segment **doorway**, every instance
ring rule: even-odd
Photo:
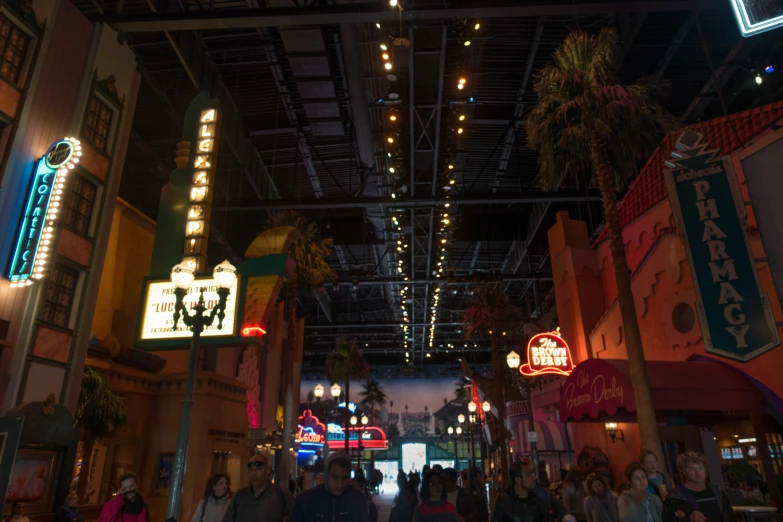
[[[410,443],[402,445],[402,467],[406,473],[414,470],[420,472],[427,463],[426,450],[426,444],[420,443]]]

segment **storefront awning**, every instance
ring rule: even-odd
[[[536,446],[538,451],[568,451],[574,444],[566,444],[566,431],[565,426],[562,422],[536,420],[534,424],[537,435],[537,442]],[[515,432],[515,436],[519,442],[518,450],[524,453],[531,451],[527,436],[529,425],[527,420],[517,426]]]
[[[747,411],[764,409],[759,392],[741,373],[727,366],[705,362],[647,361],[647,373],[655,411]],[[564,421],[597,420],[617,414],[635,412],[636,407],[627,360],[590,359],[579,364],[563,384],[559,405],[560,419]]]

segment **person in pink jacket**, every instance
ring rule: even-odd
[[[150,522],[149,510],[143,499],[138,491],[138,479],[136,475],[132,473],[127,473],[120,478],[120,489],[111,500],[105,503],[101,511],[98,522]]]

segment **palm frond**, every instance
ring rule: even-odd
[[[523,324],[521,310],[511,304],[503,289],[499,285],[491,284],[478,288],[470,299],[468,308],[464,310],[462,318],[465,323],[464,334],[466,338],[500,336],[505,332],[509,334],[521,328]]]
[[[350,340],[343,338],[337,338],[335,351],[328,355],[325,362],[327,377],[332,382],[344,382],[349,379],[362,379],[366,377],[368,372],[368,364],[357,344],[355,340]]]
[[[604,29],[595,35],[573,32],[554,53],[554,62],[547,65],[537,74],[533,85],[539,100],[528,116],[526,127],[528,146],[539,153],[539,169],[538,182],[543,188],[550,190],[558,186],[563,176],[573,175],[591,168],[593,160],[593,147],[597,140],[609,144],[610,164],[618,191],[636,172],[640,165],[657,146],[666,132],[676,126],[674,118],[663,110],[657,102],[665,90],[662,85],[645,80],[626,86],[617,80],[617,35],[612,29]]]
[[[85,367],[82,377],[79,399],[74,417],[74,425],[83,431],[86,439],[99,441],[116,431],[127,426],[128,420],[125,411],[125,404],[123,399],[113,393],[105,379],[100,373],[89,367]]]
[[[362,396],[361,404],[374,408],[376,406],[384,406],[387,402],[387,396],[381,384],[377,381],[373,379],[368,379],[364,385],[364,389],[360,393],[361,398]]]
[[[292,226],[298,230],[300,237],[292,243],[289,253],[297,264],[294,269],[297,284],[304,288],[312,288],[326,281],[336,279],[337,275],[328,264],[327,260],[333,248],[333,238],[322,238],[318,225],[295,211],[283,211],[271,216],[267,224],[267,228],[286,226]]]

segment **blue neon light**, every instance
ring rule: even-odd
[[[49,166],[45,158],[40,158],[36,164],[35,171],[27,197],[24,216],[23,216],[17,237],[16,245],[10,261],[6,277],[11,281],[24,281],[31,277],[40,246],[41,239],[46,223],[46,219],[57,175],[57,169]]]
[[[783,12],[772,6],[770,2],[768,7],[760,6],[761,2],[753,2],[754,6],[749,6],[749,0],[730,0],[742,34],[746,37],[772,30],[783,26]]]
[[[355,413],[357,408],[357,407],[356,403],[350,402],[347,407],[348,409],[351,413]],[[347,403],[343,402],[338,405],[338,408],[346,408],[346,404]]]

